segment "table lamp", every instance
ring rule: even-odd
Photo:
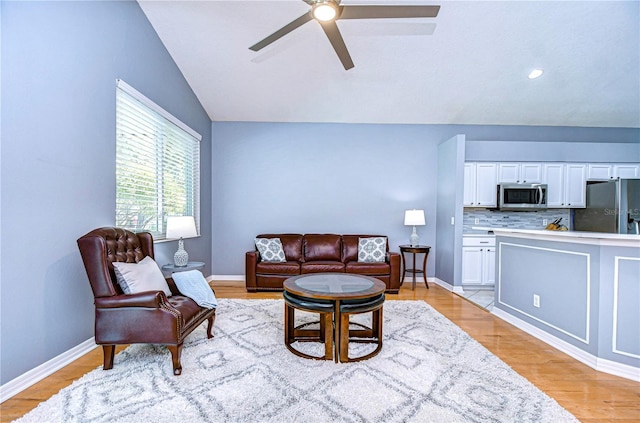
[[[410,237],[410,246],[419,246],[419,238],[416,230],[416,226],[421,226],[425,225],[425,219],[424,210],[418,210],[415,209],[411,210],[405,210],[404,226],[413,226],[413,231]]]
[[[184,243],[183,238],[197,237],[197,232],[194,218],[191,216],[173,216],[167,218],[166,239],[175,239],[179,238],[178,249],[174,255],[174,265],[177,267],[183,267],[187,265],[189,259],[188,254],[184,248]]]

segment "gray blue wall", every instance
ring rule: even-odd
[[[97,227],[113,225],[115,204],[115,80],[121,78],[197,131],[202,135],[202,238],[186,240],[192,259],[210,262],[211,200],[210,180],[211,130],[210,121],[136,2],[60,2],[2,1],[2,67],[1,246],[1,384],[8,381],[93,337],[93,298],[76,244],[76,238]],[[161,263],[170,262],[176,242],[156,244],[156,258]]]
[[[438,145],[459,133],[466,137],[466,150],[462,160],[505,160],[504,150],[510,150],[509,160],[559,160],[552,147],[561,144],[575,161],[597,161],[595,157],[611,161],[632,157],[640,150],[640,129],[602,128],[522,127],[455,125],[392,125],[214,122],[212,126],[213,137],[212,164],[213,173],[212,188],[213,206],[212,270],[214,275],[244,275],[244,252],[253,249],[253,238],[260,233],[298,232],[302,233],[323,232],[343,233],[374,232],[389,235],[391,250],[398,251],[398,245],[407,242],[411,229],[403,227],[403,213],[406,208],[424,208],[428,226],[419,228],[420,242],[434,246],[438,174]],[[427,274],[434,277],[438,251],[434,248],[429,257]],[[605,159],[592,153],[595,149],[608,152]],[[456,175],[455,169],[444,169],[443,175]],[[571,146],[578,139],[589,142],[587,149],[582,143]],[[454,267],[442,271],[454,275]],[[476,141],[489,139],[495,142]]]
[[[436,261],[436,278],[452,285],[461,285],[462,224],[456,222],[461,222],[463,213],[463,190],[457,188],[463,186],[464,180],[463,166],[459,164],[464,162],[465,150],[465,135],[458,135],[438,145],[437,205],[437,220],[436,245],[438,254],[431,259]]]

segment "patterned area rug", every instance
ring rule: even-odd
[[[368,360],[354,363],[338,363],[300,358],[287,350],[283,343],[283,300],[252,300],[220,299],[213,340],[206,340],[204,324],[187,338],[182,355],[183,374],[178,377],[173,376],[169,351],[162,346],[134,345],[117,355],[112,370],[95,369],[17,421],[25,422],[381,422],[578,422],[574,417],[443,316],[421,301],[386,301],[384,307],[384,346],[379,355]],[[359,354],[354,344],[353,355]]]

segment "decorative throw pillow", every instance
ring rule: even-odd
[[[202,274],[199,270],[192,270],[190,271],[176,272],[171,275],[180,293],[194,300],[199,306],[210,309],[217,307],[217,301],[213,291]]]
[[[286,259],[281,241],[279,238],[256,238],[255,243],[263,262],[286,262]]]
[[[147,256],[138,263],[113,262],[114,269],[117,281],[125,294],[133,294],[148,291],[164,291],[167,296],[171,296],[171,292],[167,283],[161,271],[156,263],[151,257]]]
[[[385,262],[386,252],[386,246],[387,242],[386,237],[373,237],[371,238],[359,238],[358,249],[358,262]]]

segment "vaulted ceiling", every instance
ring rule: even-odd
[[[257,1],[177,0],[154,1],[138,0],[141,7],[202,104],[213,121],[304,122],[529,125],[640,128],[640,1],[462,1],[342,0],[342,5],[369,4],[441,5],[436,18],[344,20],[336,22],[356,67],[345,70],[319,24],[313,20],[256,53],[248,48],[306,12],[311,6],[302,0]],[[533,68],[545,70],[537,80],[527,78]]]

